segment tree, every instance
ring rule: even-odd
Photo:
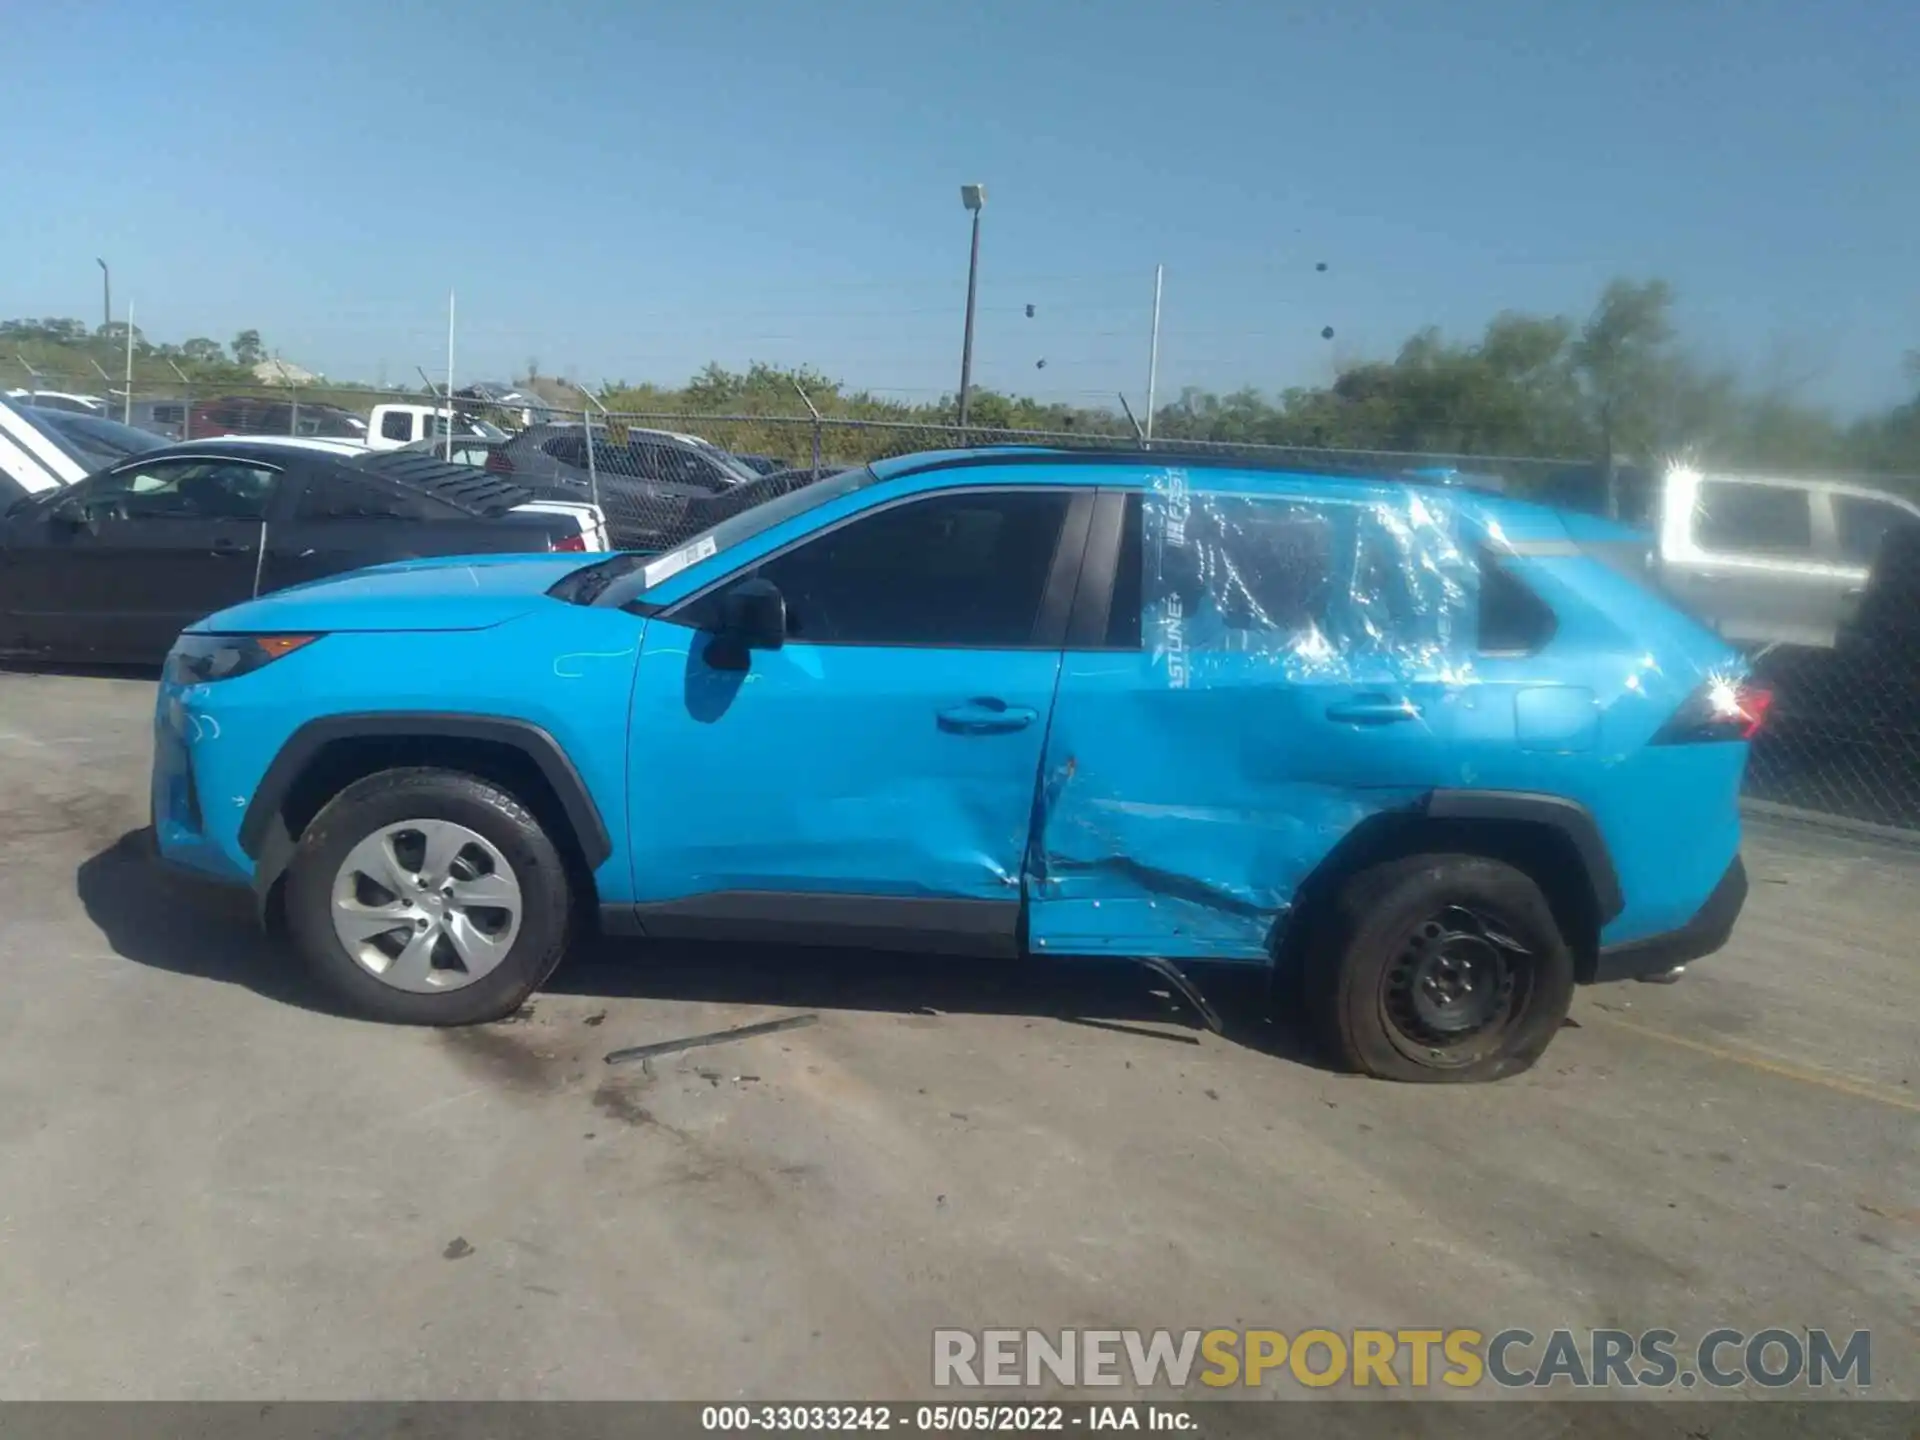
[[[126,321],[115,321],[98,327],[97,333],[100,338],[110,343],[117,353],[125,348],[130,330]],[[148,348],[144,338],[144,332],[137,326],[132,326],[131,330],[136,353],[145,353]]]
[[[1616,457],[1626,448],[1643,459],[1655,445],[1653,414],[1660,386],[1672,378],[1671,288],[1662,280],[1637,282],[1618,278],[1609,284],[1572,347],[1571,359],[1590,403],[1608,483],[1610,512],[1617,514]]]
[[[257,365],[266,359],[266,351],[258,329],[247,329],[238,334],[230,344],[235,362],[243,366]]]
[[[195,337],[187,340],[180,347],[183,358],[191,362],[201,364],[214,364],[224,361],[222,349],[218,342],[206,337]]]
[[[0,322],[0,338],[20,340],[37,340],[66,345],[84,343],[92,333],[84,322],[76,319],[50,317],[45,319],[22,318]]]

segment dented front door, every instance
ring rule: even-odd
[[[795,936],[827,912],[857,927],[879,919],[921,932],[958,927],[1005,950],[1016,935],[1035,784],[1060,662],[1059,640],[1080,554],[1068,514],[1085,515],[1067,490],[974,486],[892,501],[757,563],[681,613],[649,622],[632,704],[630,781],[634,892],[642,907],[678,907],[678,913],[791,915]],[[728,589],[751,579],[773,586],[785,602],[788,634],[781,647],[729,655],[715,640]]]

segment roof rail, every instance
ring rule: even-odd
[[[1134,444],[1059,447],[1006,445],[926,457],[902,456],[886,462],[888,479],[948,469],[1029,464],[1069,465],[1130,463],[1188,468],[1249,470],[1263,473],[1350,478],[1501,494],[1505,489],[1497,477],[1465,475],[1453,469],[1420,464],[1371,464],[1349,459],[1278,458],[1215,448],[1182,450],[1177,443],[1154,442],[1150,448]]]

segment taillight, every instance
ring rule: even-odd
[[[554,552],[574,552],[583,553],[587,551],[586,538],[583,532],[576,531],[564,537],[553,541],[551,547]]]
[[[509,474],[514,473],[514,467],[509,457],[499,450],[490,450],[487,455],[483,468],[486,472],[498,474]]]
[[[1653,744],[1707,743],[1752,740],[1762,727],[1772,701],[1772,692],[1749,682],[1718,678],[1707,681],[1694,691],[1656,735]]]

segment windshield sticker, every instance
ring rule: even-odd
[[[645,587],[650,588],[662,583],[690,566],[715,554],[718,545],[712,536],[704,536],[679,549],[646,565],[642,573]]]

